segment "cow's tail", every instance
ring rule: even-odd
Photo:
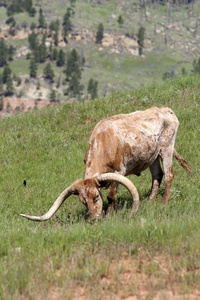
[[[191,173],[191,168],[192,168],[190,164],[179,155],[175,149],[174,147],[174,150],[173,155],[183,168],[192,176],[193,176],[192,171]]]

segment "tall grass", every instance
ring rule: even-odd
[[[62,297],[71,299],[74,295],[74,285],[89,286],[88,297],[95,298],[94,291],[99,289],[98,281],[109,273],[112,260],[118,260],[123,255],[137,258],[142,248],[152,258],[157,252],[172,257],[178,257],[175,268],[179,269],[183,266],[195,270],[199,264],[200,252],[200,203],[199,199],[200,123],[200,96],[199,92],[200,76],[186,76],[160,84],[156,84],[133,91],[113,93],[108,97],[89,102],[78,102],[18,115],[0,120],[0,266],[0,299],[35,299],[39,294],[42,299],[48,296],[52,287],[57,288]],[[129,176],[137,187],[140,197],[140,208],[133,220],[128,218],[131,207],[131,199],[126,189],[120,187],[116,202],[114,215],[108,219],[91,225],[87,221],[87,211],[74,195],[70,197],[51,220],[43,223],[34,223],[19,217],[19,213],[41,215],[48,209],[62,190],[83,176],[84,166],[83,160],[91,131],[99,120],[118,113],[126,113],[147,108],[153,106],[170,106],[176,114],[180,122],[175,148],[193,167],[193,177],[189,177],[178,163],[174,161],[175,178],[172,186],[170,203],[166,206],[161,205],[164,188],[163,183],[156,201],[152,204],[147,201],[151,183],[151,176],[148,170],[139,177]],[[182,285],[191,287],[191,280],[182,280]],[[106,194],[104,191],[104,211],[107,207]],[[194,280],[192,285],[197,288],[198,280]],[[28,186],[22,186],[25,179]]]

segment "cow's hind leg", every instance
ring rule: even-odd
[[[116,195],[118,190],[119,184],[112,182],[114,183],[111,183],[110,191],[109,192],[107,196],[108,202],[108,208],[106,212],[106,216],[108,216],[108,215],[113,213],[114,211],[114,202],[116,198]]]
[[[151,166],[149,167],[151,172],[152,178],[152,186],[151,191],[149,196],[149,200],[152,201],[153,201],[157,194],[163,177],[163,172],[160,165],[160,160],[158,156],[157,158]]]
[[[170,146],[169,148],[165,149],[164,153],[161,154],[162,159],[163,169],[165,177],[165,190],[163,199],[163,203],[168,204],[170,196],[170,191],[172,183],[174,176],[172,168],[173,151]]]

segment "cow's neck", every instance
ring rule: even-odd
[[[99,162],[96,160],[92,162],[88,161],[86,162],[84,174],[84,179],[86,179],[97,176],[101,174],[106,172],[106,171],[102,163],[103,162]]]

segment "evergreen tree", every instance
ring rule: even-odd
[[[32,6],[32,0],[25,0],[24,3],[24,9],[28,12],[31,10]]]
[[[182,75],[186,75],[186,70],[184,66],[181,71]]]
[[[52,89],[50,94],[49,97],[50,102],[56,102],[57,101],[56,92],[54,89]]]
[[[50,26],[49,24],[49,29],[51,33],[54,31],[59,31],[59,19],[55,20],[57,21],[51,21]]]
[[[12,76],[8,76],[6,84],[5,96],[12,96],[14,94],[14,90],[13,81],[11,77]]]
[[[10,25],[10,28],[14,27],[16,24],[15,18],[12,16],[8,18],[5,23],[8,25]]]
[[[38,27],[41,28],[45,28],[45,21],[42,8],[40,8],[39,13],[38,23],[39,23]]]
[[[66,13],[64,14],[63,21],[62,26],[63,24],[63,37],[65,41],[67,41],[67,37],[70,30],[71,32],[72,27],[70,17],[71,19],[71,16],[70,9],[68,8]]]
[[[193,64],[193,70],[192,71],[197,74],[200,74],[200,57],[198,60],[194,59]]]
[[[15,49],[11,44],[8,49],[8,60],[11,61],[13,60],[13,58],[15,51]]]
[[[29,33],[28,40],[30,49],[33,50],[37,47],[37,34],[33,32],[30,34]]]
[[[4,87],[2,81],[0,81],[0,104],[1,102],[2,97],[4,94]],[[1,109],[0,107],[0,111],[1,110],[4,108]]]
[[[96,42],[97,44],[101,44],[102,42],[103,37],[104,33],[104,27],[102,23],[100,23],[97,30],[96,37]]]
[[[168,71],[164,73],[162,78],[164,81],[170,78],[176,77],[175,76],[174,70],[170,70],[172,71]]]
[[[52,52],[52,58],[50,59],[54,60],[57,60],[58,52],[56,48],[54,47],[53,51]]]
[[[52,82],[54,82],[54,79],[55,75],[53,69],[54,68],[52,68],[50,63],[49,63],[45,66],[44,71],[44,73],[43,71],[45,79],[47,79],[51,81]]]
[[[120,14],[117,21],[118,22],[120,26],[124,24],[124,21],[122,16]]]
[[[42,42],[39,46],[38,49],[39,47],[39,62],[41,63],[45,62],[47,55],[46,43],[45,45],[46,41],[46,34],[44,34],[43,37]]]
[[[22,23],[22,27],[26,33],[27,28],[27,24],[28,25],[26,21],[25,21],[23,22]]]
[[[76,0],[70,0],[70,2],[71,6],[75,6]]]
[[[77,51],[74,49],[73,48],[67,60],[67,66],[65,71],[66,77],[66,81],[67,79],[69,87],[68,85],[67,93],[73,96],[80,95],[80,93],[83,88],[84,87],[80,84],[81,78],[81,70],[79,66],[79,57]]]
[[[24,9],[28,12],[31,17],[34,17],[36,12],[36,10],[32,5],[32,0],[25,0],[24,3]]]
[[[62,67],[65,63],[65,54],[63,50],[61,48],[58,53],[57,63],[56,61],[57,66]]]
[[[43,35],[42,43],[40,44],[36,43],[36,45],[33,51],[33,54],[36,62],[42,63],[46,61],[47,55],[47,51],[45,43],[46,38],[46,34]]]
[[[34,7],[32,7],[29,12],[29,16],[32,17],[34,17],[37,11],[36,10]]]
[[[16,2],[10,2],[12,3],[8,6],[7,7],[7,15],[10,16],[14,15],[16,13],[24,12],[23,11],[22,3],[20,6],[20,2],[19,4],[16,0]]]
[[[71,96],[75,96],[80,95],[81,90],[83,90],[83,86],[80,83],[81,77],[81,73],[80,69],[78,69],[74,72],[73,72],[71,77],[69,81],[68,92]]]
[[[5,39],[0,39],[0,67],[2,67],[6,65],[7,63],[7,53],[8,49],[6,44],[4,40]]]
[[[37,75],[37,65],[34,59],[32,59],[31,58],[29,67],[30,71],[30,77],[35,78]]]
[[[77,52],[76,49],[72,49],[72,50],[68,58],[67,62],[67,66],[65,72],[66,76],[66,80],[68,81],[72,75],[74,71],[75,73],[78,68],[79,70],[79,57]]]
[[[143,53],[144,43],[144,40],[145,28],[141,26],[139,29],[138,34],[138,39],[139,53],[140,57]]]
[[[54,45],[57,46],[58,46],[58,41],[59,43],[58,36],[58,30],[56,30],[53,37],[54,41]]]
[[[93,99],[97,98],[97,90],[98,82],[94,80],[91,78],[89,81],[87,90],[91,97],[91,99]]]
[[[1,95],[0,97],[0,111],[4,110],[3,109],[3,100]],[[0,87],[1,89],[1,85]],[[0,84],[1,84],[1,83],[0,82]]]
[[[8,67],[10,66],[5,66],[3,70],[2,82],[5,84],[5,82],[6,84],[12,72],[10,68]]]
[[[33,32],[36,27],[36,25],[33,21],[30,26],[30,28]]]

